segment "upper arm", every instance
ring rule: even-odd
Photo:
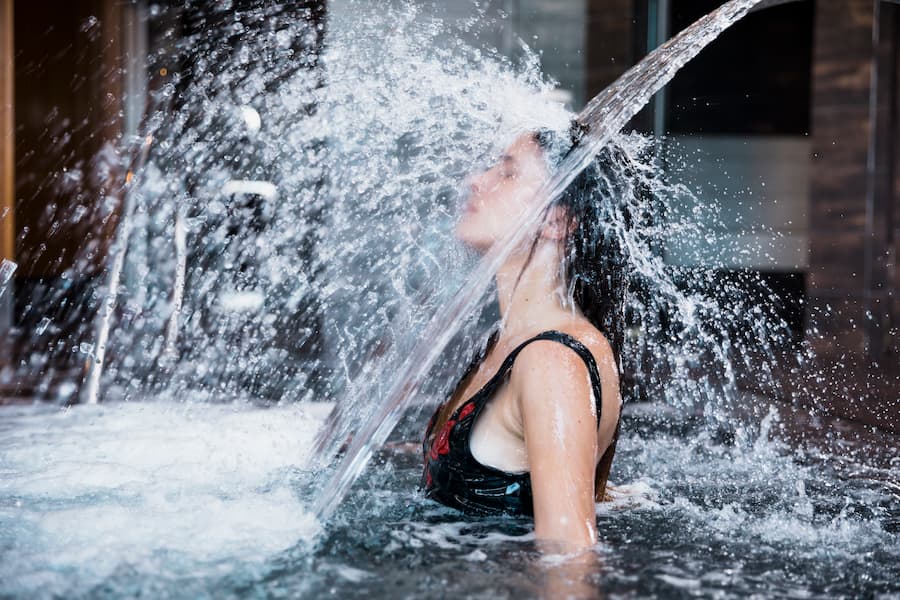
[[[538,341],[529,345],[518,357],[512,380],[519,403],[532,483],[536,535],[540,539],[562,541],[582,547],[592,545],[596,540],[596,522],[594,498],[594,480],[597,451],[597,421],[587,367],[579,355],[564,345],[550,341]]]

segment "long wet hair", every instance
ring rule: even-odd
[[[626,325],[625,304],[629,290],[628,255],[625,233],[633,231],[636,220],[633,216],[648,192],[638,171],[640,165],[623,148],[613,142],[607,145],[586,168],[579,173],[560,196],[553,201],[544,212],[542,220],[545,224],[554,206],[565,210],[566,232],[560,241],[563,259],[561,267],[568,296],[594,327],[603,333],[609,342],[620,372]],[[551,173],[581,142],[585,130],[574,124],[567,136],[550,130],[539,130],[533,133],[533,139],[541,149]],[[595,475],[595,500],[606,500],[606,488],[619,433],[621,421],[617,424],[612,442],[597,464]],[[428,425],[428,431],[439,431],[448,418],[454,404],[448,401]],[[519,279],[535,254],[540,237],[536,234]],[[489,341],[486,349],[474,359],[456,389],[486,353],[493,342]]]
[[[552,202],[543,215],[545,222],[554,206],[563,208],[566,214],[566,231],[562,240],[563,272],[567,295],[594,327],[603,333],[611,345],[617,364],[621,371],[621,354],[625,339],[625,303],[628,285],[627,273],[628,253],[623,234],[634,226],[629,208],[640,204],[630,201],[645,191],[640,188],[634,162],[622,147],[612,142],[602,149],[591,163],[579,173],[560,196]],[[551,172],[579,145],[586,131],[575,121],[566,136],[551,130],[542,129],[533,134],[533,139],[543,151]],[[540,238],[536,236],[529,254],[528,264]]]

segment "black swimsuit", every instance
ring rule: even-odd
[[[496,374],[476,393],[456,409],[436,435],[432,436],[432,430],[443,405],[435,413],[427,427],[423,447],[425,462],[422,484],[427,497],[471,514],[490,515],[498,514],[533,515],[531,479],[528,472],[510,473],[481,464],[471,453],[469,440],[473,426],[479,414],[505,380],[519,352],[530,343],[540,340],[548,340],[562,343],[577,353],[588,367],[599,424],[601,416],[601,389],[599,373],[594,358],[588,349],[575,338],[559,331],[547,331],[524,341],[509,354]],[[605,483],[618,435],[618,425],[614,440],[597,466],[597,476],[602,478],[602,487]],[[460,381],[464,381],[486,354],[487,348],[474,359]]]

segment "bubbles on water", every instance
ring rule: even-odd
[[[191,408],[171,403],[120,404],[63,411],[49,407],[5,408],[0,447],[0,553],[0,594],[78,594],[123,571],[164,580],[185,577],[223,576],[248,564],[260,564],[273,555],[317,535],[319,528],[295,486],[321,412],[286,407],[263,410],[237,406]]]

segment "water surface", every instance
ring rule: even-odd
[[[557,597],[561,590],[578,595],[620,597],[887,597],[900,592],[900,458],[895,435],[785,407],[777,411],[760,398],[746,397],[751,410],[733,416],[733,427],[710,427],[703,415],[682,413],[656,403],[629,405],[612,477],[616,501],[597,506],[601,538],[587,566],[576,568],[535,548],[530,521],[510,518],[471,519],[421,497],[417,491],[422,458],[405,446],[383,450],[324,529],[310,515],[304,459],[324,407],[263,409],[211,405],[128,404],[70,409],[4,407],[0,467],[0,594],[15,596],[117,597],[141,594],[157,597],[350,597],[395,598],[441,595],[464,597]],[[412,425],[397,441],[417,436]]]

